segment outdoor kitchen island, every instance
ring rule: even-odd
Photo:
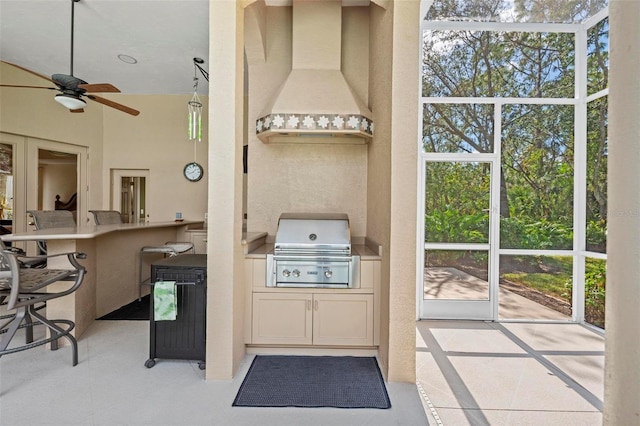
[[[185,233],[188,228],[201,226],[202,221],[186,221],[180,222],[155,222],[134,224],[100,225],[88,225],[69,228],[55,228],[3,235],[3,241],[19,242],[43,240],[47,242],[47,251],[49,255],[68,252],[84,252],[88,257],[79,262],[88,270],[82,284],[77,291],[63,298],[47,302],[47,314],[74,321],[76,326],[73,332],[76,337],[81,336],[94,320],[138,298],[138,290],[137,261],[140,248],[144,246],[162,245],[167,241],[180,241],[186,238]],[[65,256],[48,259],[48,267],[65,269],[69,266]],[[143,266],[150,274],[150,264],[153,260],[162,258],[162,253],[157,256],[145,256]],[[65,283],[55,284],[67,287]]]
[[[263,233],[248,233],[242,241],[245,248],[245,341],[248,353],[281,353],[364,354],[374,354],[379,344],[380,324],[380,282],[381,246],[363,237],[352,237],[351,254],[359,257],[359,267],[356,275],[357,283],[352,283],[352,288],[290,287],[267,287],[268,257],[273,254],[274,246],[273,237]]]

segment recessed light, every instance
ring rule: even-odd
[[[129,64],[135,64],[138,62],[137,59],[131,56],[124,54],[119,54],[117,57],[122,61]]]

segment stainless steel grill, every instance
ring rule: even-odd
[[[284,213],[279,218],[273,253],[267,256],[267,287],[274,287],[359,288],[359,256],[352,254],[349,220],[347,214],[306,214]]]

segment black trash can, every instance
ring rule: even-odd
[[[151,264],[150,329],[150,358],[144,363],[147,368],[153,367],[156,362],[156,358],[198,360],[200,369],[205,369],[206,349],[206,279],[207,259],[206,254],[184,254],[162,259]],[[175,281],[177,297],[177,318],[173,321],[154,321],[153,284],[159,281]]]

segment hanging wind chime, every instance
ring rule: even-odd
[[[202,142],[202,108],[203,106],[197,93],[198,83],[197,71],[199,70],[208,82],[208,73],[199,65],[205,62],[200,58],[194,58],[194,82],[193,87],[194,93],[191,99],[188,103],[188,137],[189,141],[194,141],[194,161],[186,165],[183,172],[186,179],[193,182],[199,181],[203,176],[204,172],[202,166],[197,163],[197,145],[195,142]]]
[[[202,138],[202,104],[197,93],[198,83],[198,79],[196,73],[196,69],[194,66],[194,86],[193,84],[194,93],[191,99],[188,103],[188,136],[190,140],[201,142]]]

